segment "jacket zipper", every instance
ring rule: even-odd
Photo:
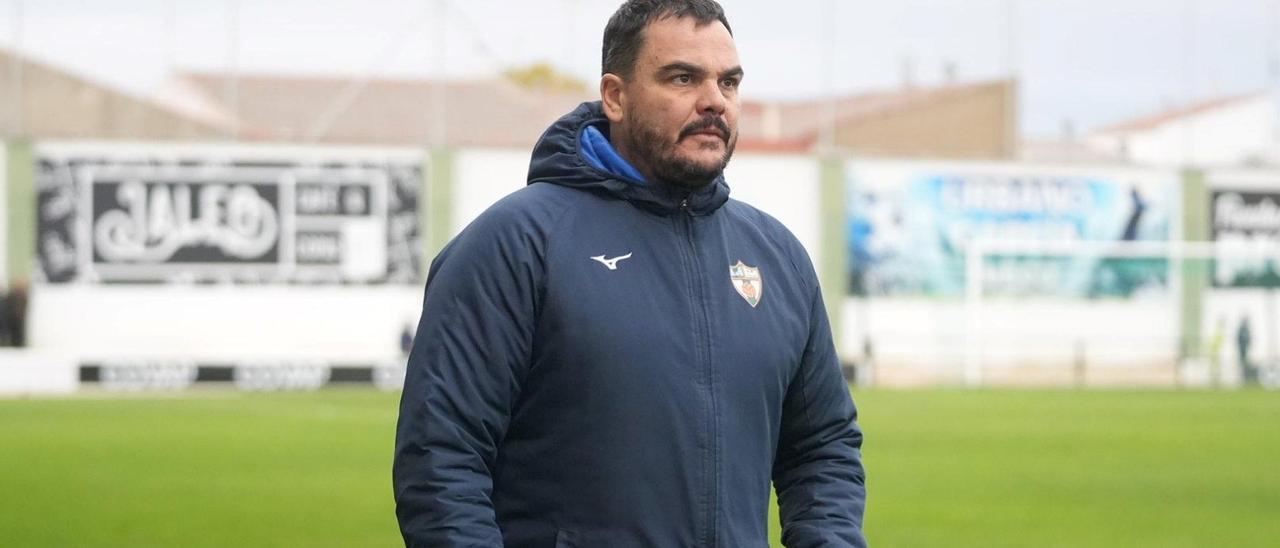
[[[707,471],[709,501],[708,508],[704,521],[708,526],[709,547],[718,546],[718,505],[719,479],[718,414],[716,398],[714,371],[711,356],[710,326],[707,299],[698,251],[693,231],[693,214],[689,207],[688,198],[684,198],[680,205],[682,222],[691,258],[691,285],[695,308],[699,314],[697,321],[701,337],[695,340],[700,365],[705,371],[705,381],[709,401],[708,434],[708,444],[709,460],[704,465]]]

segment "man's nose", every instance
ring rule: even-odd
[[[719,81],[714,79],[701,86],[700,94],[698,98],[697,111],[703,114],[708,114],[721,115],[725,111],[727,100],[720,86]]]

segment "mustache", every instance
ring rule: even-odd
[[[696,133],[702,132],[708,129],[716,129],[721,139],[727,143],[729,139],[731,131],[726,122],[721,118],[717,116],[705,116],[698,121],[693,123],[684,128],[679,135],[679,141]]]

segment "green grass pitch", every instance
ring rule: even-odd
[[[855,391],[867,437],[863,455],[869,471],[868,536],[874,546],[1274,546],[1280,537],[1280,393],[1183,391],[960,390],[866,391]],[[393,516],[389,470],[398,395],[368,391],[332,390],[305,394],[257,394],[198,392],[177,397],[84,397],[68,399],[0,400],[0,545],[18,547],[176,546],[387,547],[401,545]]]

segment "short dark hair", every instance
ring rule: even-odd
[[[732,34],[732,30],[721,6],[714,0],[627,0],[610,18],[604,30],[602,54],[602,74],[611,73],[627,78],[631,76],[643,43],[643,31],[650,24],[658,20],[670,17],[680,18],[691,17],[701,26],[718,21]]]

